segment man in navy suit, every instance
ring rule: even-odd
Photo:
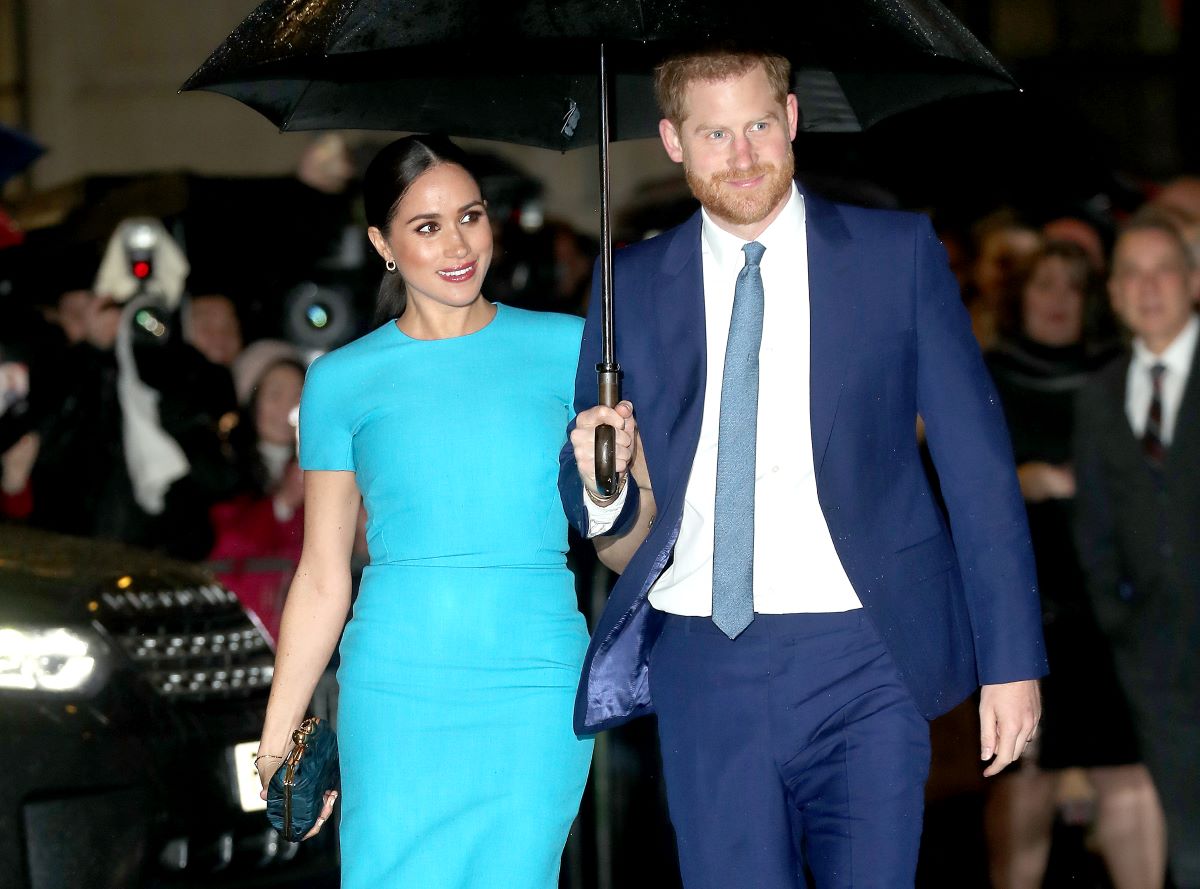
[[[576,731],[591,733],[656,712],[668,797],[686,889],[799,889],[811,872],[819,889],[913,885],[929,759],[928,720],[981,687],[981,755],[993,775],[1019,757],[1041,714],[1036,680],[1045,670],[1034,567],[1005,425],[943,252],[925,217],[836,205],[799,190],[791,179],[798,114],[787,61],[769,54],[717,52],[677,57],[656,71],[664,148],[683,169],[703,209],[682,226],[619,252],[615,262],[616,338],[628,400],[614,409],[594,406],[594,366],[601,360],[599,315],[593,311],[585,328],[571,441],[561,455],[560,490],[569,517],[620,576],[593,636],[577,697]],[[617,426],[618,490],[601,497],[593,472],[593,430],[600,422]],[[915,429],[921,415],[948,511],[948,524],[923,473]]]

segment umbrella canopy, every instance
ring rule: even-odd
[[[1013,89],[1015,83],[979,42],[937,0],[847,0],[782,4],[760,0],[338,0],[266,0],[250,15],[183,86],[185,90],[204,89],[232,96],[260,112],[282,129],[364,128],[414,131],[436,129],[455,135],[561,149],[599,143],[601,176],[602,363],[597,366],[600,404],[615,406],[619,398],[619,370],[613,344],[608,145],[611,140],[655,136],[659,117],[649,75],[655,62],[676,49],[719,43],[774,50],[790,57],[796,69],[795,86],[805,131],[858,131],[889,115],[944,98]],[[597,481],[602,494],[615,490],[614,429],[602,425],[596,429]]]
[[[355,128],[411,131],[437,129],[456,135],[566,150],[600,140],[596,44],[607,44],[611,86],[611,140],[656,136],[658,119],[649,72],[655,61],[675,48],[734,41],[776,50],[792,58],[804,131],[843,132],[862,130],[890,115],[944,98],[1014,89],[1013,80],[986,50],[937,0],[841,0],[837,3],[706,0],[308,0],[267,0],[251,13],[184,85],[183,90],[205,89],[228,95],[254,108],[284,130]]]

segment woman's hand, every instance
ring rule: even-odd
[[[1026,501],[1035,503],[1053,499],[1068,499],[1075,496],[1075,480],[1073,471],[1069,466],[1052,464],[1044,462],[1031,461],[1020,465],[1017,470],[1018,478],[1023,497]]]
[[[0,486],[5,494],[16,495],[23,491],[28,482],[39,451],[40,441],[38,433],[27,433],[15,442],[0,458],[3,470]]]
[[[318,834],[331,816],[332,816],[334,805],[338,797],[338,793],[335,789],[325,792],[324,801],[324,806],[313,827],[302,839],[306,840]]]
[[[273,776],[283,764],[284,759],[265,756],[258,760],[257,768],[262,786],[260,798],[266,801],[268,797],[268,787]],[[339,794],[337,790],[328,790],[324,796],[324,804],[321,812],[314,826],[301,840],[305,840],[317,835],[332,815],[335,804]]]

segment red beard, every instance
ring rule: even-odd
[[[750,225],[761,221],[784,199],[791,187],[794,170],[794,159],[789,151],[784,167],[778,168],[772,164],[756,164],[749,169],[716,173],[705,179],[685,167],[687,181],[694,195],[712,216],[739,225]],[[755,189],[742,193],[722,186],[727,181],[751,179],[763,175],[765,180]]]

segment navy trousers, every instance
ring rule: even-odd
[[[897,889],[913,887],[923,815],[923,798],[930,757],[928,726],[898,676],[895,665],[862,610],[828,614],[761,615],[735,640],[728,639],[709,619],[668,615],[651,657],[650,684],[657,714],[668,801],[685,889],[805,889],[807,868],[819,889]]]

